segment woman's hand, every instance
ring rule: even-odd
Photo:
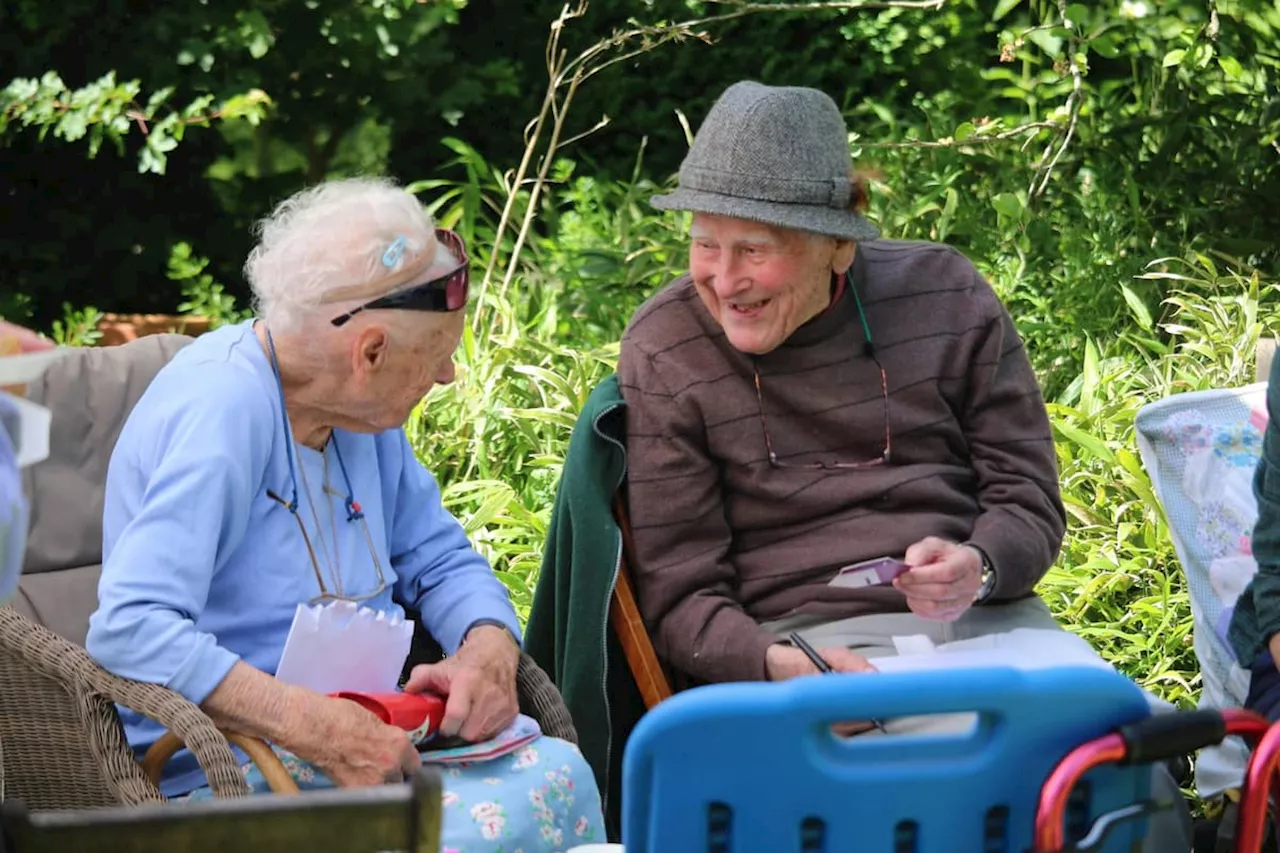
[[[519,710],[516,689],[516,673],[521,650],[505,630],[491,625],[480,625],[470,630],[458,652],[440,663],[420,665],[414,668],[404,688],[409,693],[431,692],[446,697],[446,707],[440,730],[443,736],[458,736],[469,742],[479,742],[493,737],[513,721]]]
[[[6,355],[39,351],[53,348],[55,343],[42,337],[33,331],[0,319],[0,355]]]
[[[242,661],[236,661],[231,670],[201,705],[220,728],[256,737],[284,748],[317,768],[337,786],[352,787],[401,782],[419,770],[420,758],[404,730],[381,722],[372,712],[349,700],[333,698],[280,681]]]
[[[404,730],[384,723],[369,711],[352,701],[316,695],[316,713],[309,714],[299,722],[306,727],[294,743],[284,742],[280,743],[300,758],[314,765],[338,787],[358,787],[403,782],[418,771],[422,760]]]

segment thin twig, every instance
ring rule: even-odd
[[[1067,62],[1072,76],[1073,86],[1066,105],[1068,116],[1067,129],[1051,159],[1044,164],[1033,179],[1029,194],[1029,201],[1033,201],[1045,192],[1054,170],[1068,147],[1074,135],[1083,101],[1083,74],[1076,59],[1080,41],[1078,28],[1069,18],[1067,12],[1067,0],[1058,0],[1058,7],[1063,26],[1071,33],[1067,47]]]
[[[809,2],[783,2],[777,3],[743,2],[739,0],[709,0],[710,4],[734,7],[736,11],[728,14],[749,14],[757,12],[790,11],[810,11],[826,9],[869,10],[904,9],[935,11],[944,7],[949,0],[809,0]],[[717,21],[724,16],[716,16]]]
[[[547,150],[543,157],[538,176],[530,191],[525,213],[504,278],[500,292],[500,298],[505,296],[516,270],[516,261],[527,238],[537,211],[537,205],[542,188],[546,185],[548,172],[554,160],[554,156],[560,145],[559,141],[564,122],[563,112],[553,124]],[[564,105],[566,109],[571,102],[582,79],[576,75],[570,81],[564,100]]]
[[[504,203],[478,298],[479,307],[474,316],[473,331],[478,332],[483,311],[484,299],[490,285],[500,251],[503,237],[510,221],[519,190],[533,157],[545,120],[555,101],[556,85],[549,85],[539,113],[526,135],[528,141]],[[578,7],[571,11],[567,2],[563,8],[560,15],[552,25],[547,45],[546,55],[550,78],[554,81],[558,75],[557,63],[563,63],[565,55],[559,48],[559,36],[566,21],[585,12],[586,2],[580,2]],[[510,262],[516,261],[514,252]]]
[[[590,128],[562,141],[558,147],[563,148],[572,145],[593,134],[607,126],[611,121],[608,116],[603,116],[598,122]]]
[[[910,140],[898,142],[857,142],[858,147],[868,149],[933,149],[971,146],[988,144],[1005,141],[1025,134],[1047,129],[1056,129],[1060,127],[1058,123],[1050,121],[1040,121],[1023,124],[994,134],[975,134],[962,140],[952,138],[931,141],[921,140]]]

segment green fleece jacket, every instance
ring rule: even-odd
[[[622,556],[621,533],[612,513],[612,502],[626,475],[625,406],[616,377],[612,375],[591,392],[573,429],[555,501],[541,568],[524,636],[526,652],[550,675],[565,700],[578,733],[580,749],[593,770],[602,797],[609,838],[616,843],[620,837],[621,775],[623,749],[632,727],[645,712],[644,702],[609,622],[609,607]]]

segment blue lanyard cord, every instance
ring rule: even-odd
[[[273,337],[268,327],[265,333],[280,401],[283,429],[288,446],[287,457],[293,495],[287,505],[289,511],[296,514],[298,507],[298,489],[294,458],[293,440],[284,395],[281,375]],[[352,485],[336,437],[336,433],[331,432],[330,440],[343,477],[346,488],[344,503],[347,513],[347,520],[351,522],[363,519],[364,514],[360,505],[354,498]]]
[[[346,487],[345,505],[348,515],[348,521],[352,522],[364,518],[364,514],[359,504],[353,497],[353,490],[337,440],[336,433],[331,433],[330,442],[333,447]]]

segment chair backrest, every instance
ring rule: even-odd
[[[130,411],[162,366],[193,339],[183,336],[165,334],[145,337],[121,346],[72,349],[27,388],[27,398],[52,410],[50,457],[23,472],[24,489],[31,507],[27,554],[14,609],[72,641],[83,646],[89,616],[96,607],[97,583],[101,560],[103,499],[107,468],[113,448]]]
[[[1139,687],[1114,671],[1089,666],[1042,670],[964,669],[808,677],[781,683],[718,684],[685,690],[651,710],[633,730],[624,760],[622,841],[627,853],[724,853],[858,850],[951,853],[1029,850],[1039,788],[1058,761],[1077,745],[1149,716],[1149,706]],[[1107,766],[1090,772],[1074,805],[1073,838],[1095,817],[1150,796],[1150,768]],[[839,738],[829,730],[833,722],[977,711],[978,722],[970,731],[953,735],[894,734]],[[1131,824],[1120,827],[1100,851],[1120,853],[1141,836],[1142,826]]]
[[[311,791],[292,796],[267,795],[198,801],[168,805],[152,805],[78,811],[28,813],[18,802],[5,802],[3,816],[7,853],[228,853],[274,853],[281,850],[321,849],[329,853],[370,853],[392,850],[408,853],[439,853],[441,841],[442,784],[438,769],[426,765],[411,784]]]
[[[1270,370],[1270,354],[1259,346],[1258,369],[1263,381],[1236,388],[1200,390],[1175,394],[1142,407],[1135,418],[1137,448],[1168,522],[1170,535],[1187,582],[1194,625],[1193,646],[1202,677],[1201,708],[1242,707],[1248,694],[1250,674],[1237,663],[1227,635],[1237,599],[1257,571],[1250,541],[1258,510],[1252,487],[1267,421],[1265,370]],[[1233,738],[1201,751],[1195,764],[1196,786],[1201,796],[1212,797],[1241,785],[1249,753],[1242,741]]]

